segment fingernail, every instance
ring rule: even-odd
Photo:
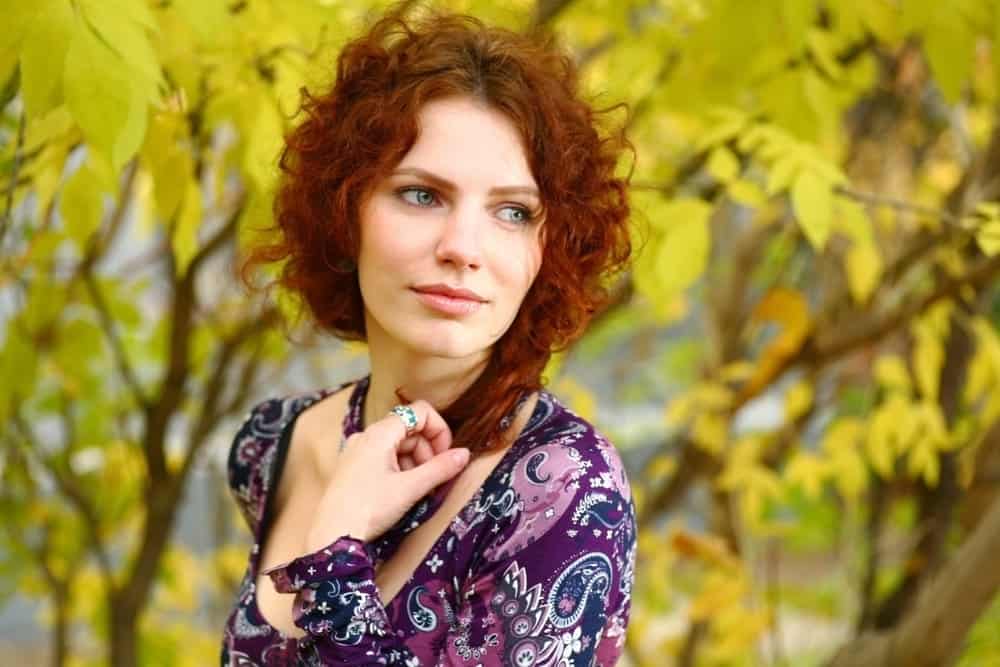
[[[459,448],[459,449],[452,450],[451,456],[458,465],[463,465],[467,462],[469,454],[469,450],[465,448]]]

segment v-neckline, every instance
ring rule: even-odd
[[[261,570],[260,561],[263,556],[263,539],[271,521],[274,493],[278,488],[297,419],[311,407],[352,384],[348,382],[332,388],[322,388],[304,397],[301,407],[288,417],[281,429],[279,438],[267,477],[269,482],[264,490],[265,495],[261,517],[257,525],[249,575],[253,587],[248,605],[256,618],[283,639],[301,639],[293,635],[287,635],[268,621],[259,608],[256,586]],[[397,548],[406,535],[433,516],[457,479],[458,475],[433,490],[412,506],[394,526],[366,544],[371,555],[380,554],[383,546],[391,546],[390,540],[395,537]],[[522,447],[527,438],[549,415],[546,406],[557,403],[552,395],[540,388],[532,412],[517,436],[469,499],[457,512],[456,516],[463,515],[502,471],[509,466],[509,459],[514,457],[514,452]],[[370,378],[369,374],[354,382],[343,421],[343,434],[345,438],[361,429],[361,416]],[[453,520],[426,551],[428,555],[436,552],[452,530]],[[532,392],[528,392],[518,400],[510,414],[515,415]],[[414,513],[424,518],[411,526],[405,525]],[[405,584],[386,606],[391,605],[405,588]],[[431,507],[420,508],[429,500]],[[410,579],[420,570],[419,564]],[[383,560],[392,557],[390,552]]]

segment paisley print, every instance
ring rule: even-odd
[[[553,584],[548,597],[549,618],[556,628],[564,629],[573,625],[579,621],[588,600],[592,596],[606,597],[612,576],[613,564],[604,553],[596,552],[585,555],[573,562],[558,576]]]
[[[266,400],[254,407],[234,437],[228,457],[228,484],[253,536],[247,570],[223,632],[222,665],[288,665],[513,666],[611,666],[622,653],[630,613],[636,549],[635,510],[626,474],[617,451],[599,432],[546,391],[541,392],[526,426],[467,504],[457,514],[397,595],[384,606],[374,579],[374,565],[391,558],[406,535],[429,519],[443,502],[447,484],[420,500],[388,531],[367,543],[344,536],[325,548],[266,571],[278,590],[293,594],[293,622],[307,634],[301,638],[285,636],[262,617],[256,603],[255,581],[260,573],[259,546],[271,522],[269,500],[279,480],[296,418],[312,405],[348,385]],[[353,382],[343,426],[346,436],[360,429],[360,413],[369,377]]]
[[[417,586],[410,591],[407,600],[407,613],[413,627],[422,632],[432,632],[437,628],[438,622],[437,616],[432,609],[420,602],[420,595],[427,593],[427,589],[423,586]]]

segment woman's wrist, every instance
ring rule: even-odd
[[[324,522],[310,530],[305,539],[305,552],[310,553],[324,549],[340,538],[347,536],[366,543],[369,538],[366,522],[358,521],[338,521],[336,522]]]

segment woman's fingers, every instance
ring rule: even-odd
[[[423,400],[418,400],[409,405],[417,419],[417,425],[408,437],[405,425],[402,417],[392,413],[370,425],[365,431],[365,435],[399,451],[402,446],[415,452],[420,449],[420,441],[425,440],[433,452],[439,453],[448,449],[451,444],[451,432],[446,422],[430,404]]]
[[[412,460],[418,465],[424,464],[436,455],[432,448],[430,442],[425,439],[421,439],[412,453]]]

